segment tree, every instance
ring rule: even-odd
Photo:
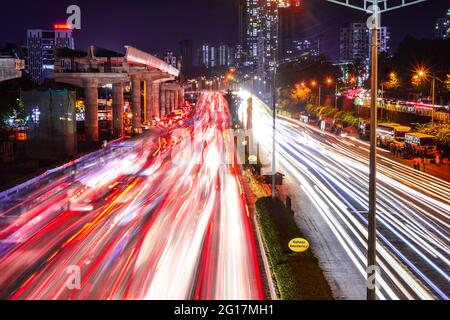
[[[401,80],[397,73],[393,71],[391,72],[390,72],[388,76],[388,80],[384,83],[384,87],[387,89],[398,89],[401,85]]]
[[[312,90],[303,84],[297,84],[292,91],[291,96],[292,99],[298,103],[307,103],[311,96]]]
[[[23,100],[18,98],[15,102],[14,106],[12,106],[8,112],[2,114],[2,121],[5,126],[10,127],[22,127],[26,125],[26,119],[27,117],[25,113],[25,105],[23,101]]]
[[[291,62],[287,63],[281,65],[278,71],[278,77],[277,81],[281,87],[292,87],[299,83],[306,82],[304,83],[309,83],[313,80],[320,82],[325,81],[326,78],[331,77],[336,80],[340,76],[340,72],[339,68],[334,66],[330,59],[324,55],[316,57],[301,58]]]

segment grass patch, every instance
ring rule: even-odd
[[[298,228],[295,222],[293,214],[289,212],[282,202],[278,200],[273,201],[271,197],[259,198],[256,204],[256,210],[258,215],[259,223],[267,248],[273,271],[279,292],[282,300],[332,300],[333,298],[331,290],[320,267],[316,258],[310,248],[308,251],[301,253],[295,253],[290,250],[288,246],[289,242],[295,238],[304,238],[303,234]]]

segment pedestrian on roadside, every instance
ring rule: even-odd
[[[416,156],[415,156],[413,161],[413,165],[415,170],[419,170],[420,172],[420,159]]]
[[[397,146],[395,144],[391,144],[391,153],[395,155],[396,155],[397,150]]]
[[[438,151],[437,150],[435,157],[435,162],[437,166],[440,166],[441,158],[440,152]]]

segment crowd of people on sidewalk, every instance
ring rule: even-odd
[[[421,170],[425,171],[427,165],[434,165],[440,168],[443,164],[446,168],[450,164],[448,159],[443,159],[442,154],[439,150],[435,150],[432,154],[428,153],[423,149],[418,149],[412,150],[399,147],[395,144],[391,144],[390,150],[396,157],[406,159],[413,159],[413,166],[415,170],[421,171]]]

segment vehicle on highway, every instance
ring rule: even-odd
[[[421,133],[405,133],[405,142],[406,148],[414,154],[421,154],[425,156],[434,156],[437,150],[436,140],[435,136],[425,134]]]
[[[377,137],[378,145],[388,147],[395,143],[398,148],[403,148],[404,146],[405,134],[412,131],[411,127],[403,126],[399,124],[395,123],[380,123],[377,128]]]
[[[436,110],[434,111],[441,113],[450,113],[450,109],[449,106],[443,106],[445,107],[440,107],[436,108]]]
[[[309,116],[307,115],[301,115],[300,117],[300,121],[304,123],[309,123]]]
[[[322,131],[328,131],[332,133],[339,134],[342,132],[343,126],[342,119],[335,118],[321,117],[320,122],[320,127]]]
[[[369,140],[370,138],[370,130],[371,126],[369,121],[365,120],[360,122],[358,126],[358,132],[360,139]]]

